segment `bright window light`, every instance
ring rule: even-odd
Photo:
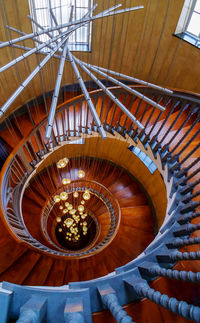
[[[192,12],[189,20],[187,25],[187,29],[186,30],[190,33],[198,37],[200,34],[200,0],[197,0],[193,11]]]
[[[197,47],[200,48],[200,0],[185,0],[181,14],[178,23],[175,33],[175,35],[184,40],[187,41]]]
[[[81,19],[92,7],[93,0],[29,0],[29,4],[31,16],[41,27],[37,25],[33,23],[33,31],[36,32],[41,31],[42,28],[48,29],[47,28],[56,26],[56,24],[61,25],[69,22],[71,16],[72,21]],[[91,22],[79,28],[73,32],[69,38],[68,42],[70,50],[77,51],[90,51],[91,35]],[[47,42],[50,38],[48,34],[44,34],[37,37],[40,42]],[[58,35],[58,31],[54,31],[49,34],[54,37]],[[61,31],[63,32],[67,30],[67,28],[63,28]],[[45,51],[49,51],[51,49],[45,48]]]

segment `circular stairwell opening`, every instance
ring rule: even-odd
[[[61,219],[61,222],[56,224],[55,231],[55,237],[59,245],[67,250],[74,251],[76,251],[84,249],[90,246],[94,240],[96,236],[98,229],[97,230],[98,225],[94,219],[94,215],[92,216],[91,217],[91,213],[88,209],[86,214],[87,214],[86,218],[84,218],[84,221],[76,221],[75,218],[71,217],[68,215],[63,215]]]

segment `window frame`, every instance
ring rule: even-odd
[[[197,1],[198,0],[192,0],[194,1],[189,0],[185,0],[177,26],[175,31],[174,35],[188,42],[198,48],[200,48],[200,34],[197,36],[187,30],[191,20]],[[200,13],[197,12],[199,15],[200,17]]]
[[[71,51],[86,52],[91,52],[91,47],[92,27],[92,22],[91,22],[86,25],[87,29],[87,40],[88,41],[84,42],[77,41],[77,33],[79,29],[75,32],[75,41],[73,42],[69,42],[69,47]],[[31,17],[39,24],[41,24],[38,20],[36,14],[37,10],[41,10],[46,9],[50,10],[50,6],[46,7],[36,8],[35,4],[35,0],[28,0],[29,4],[29,8]],[[93,5],[93,0],[88,0],[88,6],[84,6],[80,7],[79,5],[75,5],[77,4],[77,0],[74,0],[75,4],[74,9],[74,14],[75,18],[74,18],[76,21],[77,13],[77,9],[81,9],[86,8],[91,9]],[[49,25],[45,28],[49,27],[54,26],[53,18],[52,17],[49,12],[48,19],[49,21]],[[35,32],[42,30],[41,29],[33,23],[32,22],[32,26],[33,32]],[[44,52],[50,52],[47,47]],[[40,36],[36,38],[41,41]],[[36,43],[36,47],[38,45],[37,41]],[[59,7],[62,8],[62,7],[63,6]],[[57,7],[53,8],[54,9]]]

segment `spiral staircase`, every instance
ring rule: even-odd
[[[200,119],[199,96],[175,90],[170,97],[161,91],[132,84],[142,93],[158,102],[165,107],[165,111],[160,111],[131,94],[118,87],[110,88],[114,94],[144,126],[144,130],[138,130],[131,120],[100,90],[91,91],[90,95],[107,135],[106,139],[101,139],[83,95],[73,92],[74,97],[69,99],[73,93],[64,88],[63,102],[57,108],[52,137],[50,141],[45,140],[45,129],[47,122],[47,114],[41,97],[20,108],[17,116],[9,116],[2,125],[0,134],[2,167],[1,174],[0,279],[1,283],[0,296],[1,322],[53,322],[57,321],[62,322],[134,322],[200,322],[199,291],[199,229],[199,186]],[[55,223],[55,214],[48,212],[48,219],[44,222],[45,208],[56,191],[63,189],[69,193],[76,189],[83,190],[89,187],[97,196],[88,201],[87,206],[97,218],[99,234],[91,248],[70,252],[57,245],[54,233]],[[63,157],[69,158],[70,162],[66,169],[57,170],[56,162]],[[91,183],[101,184],[110,195],[106,196],[103,203],[103,191],[99,192]],[[80,168],[84,171],[88,186],[77,178],[77,172]],[[111,212],[106,205],[115,202],[119,205],[119,212]],[[62,185],[62,178],[69,177],[77,186]]]

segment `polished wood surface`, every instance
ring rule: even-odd
[[[130,181],[127,176],[116,172],[106,175],[105,171],[102,177],[100,161],[97,167],[91,168],[91,172],[86,174],[91,180],[96,173],[97,178],[110,189],[119,201],[122,212],[122,224],[116,237],[110,246],[101,253],[88,259],[79,259],[68,261],[55,259],[36,253],[22,245],[18,245],[9,235],[3,225],[1,227],[0,243],[1,247],[0,260],[0,280],[4,279],[23,284],[44,285],[54,286],[73,281],[90,279],[112,271],[123,264],[122,258],[127,262],[141,252],[150,241],[153,234],[148,224],[150,213],[146,197],[138,189],[138,184]],[[86,139],[84,154],[80,145],[70,145],[56,151],[54,157],[49,157],[44,164],[46,168],[56,160],[64,156],[79,156],[85,161],[84,165],[90,165],[87,156],[99,157],[110,160],[127,169],[138,178],[148,192],[156,211],[160,209],[165,214],[165,203],[162,199],[165,191],[159,179],[161,175],[157,172],[151,177],[149,173],[145,174],[142,164],[136,157],[130,160],[131,152],[127,151],[127,146],[115,139],[107,138],[103,146],[98,138]],[[147,300],[127,305],[126,311],[138,322],[181,322],[186,322],[186,320],[169,312]],[[185,283],[164,278],[159,278],[152,283],[153,288],[163,293],[198,305],[199,288],[193,284]],[[44,175],[40,181],[31,182],[31,194],[25,194],[25,211],[28,212],[28,205],[34,205],[36,211],[30,210],[30,218],[34,219],[34,215],[38,213],[46,198],[59,184],[59,177],[56,177],[52,168],[50,173],[55,183],[46,182],[46,187],[42,185],[46,180]],[[199,271],[199,261],[181,261],[175,267],[180,270],[186,270]],[[93,315],[94,322],[112,321],[110,314],[107,312]],[[177,115],[179,107],[177,108],[167,122],[159,138],[161,139]],[[131,248],[132,242],[130,236],[145,237],[145,241],[141,240]],[[181,251],[199,251],[199,245],[183,247]],[[176,140],[174,145],[180,140],[189,128],[187,123]],[[199,141],[199,135],[189,146],[184,155],[188,153]],[[189,165],[199,154],[198,149],[183,166]],[[198,129],[197,125],[191,133],[183,142],[178,151],[192,136]],[[176,125],[170,131],[164,142],[168,142],[175,131]],[[15,140],[20,140],[22,136],[15,127]],[[158,130],[164,120],[164,116],[155,129]],[[70,174],[74,180],[77,172],[72,171]],[[7,137],[8,142],[11,146],[13,138]],[[1,132],[2,137],[6,140],[6,132]],[[192,236],[199,236],[200,231],[196,231]],[[190,170],[189,174],[197,168],[198,164]],[[98,267],[98,275],[96,276],[97,263],[102,265]],[[191,181],[199,179],[199,173]],[[116,182],[112,182],[112,175],[116,178]],[[21,276],[20,272],[22,267],[25,271]],[[160,215],[158,211],[158,221],[161,221]],[[192,223],[198,223],[198,217]],[[130,217],[134,217],[134,221],[130,221]],[[193,200],[199,201],[199,196]],[[152,131],[149,125],[148,132]],[[183,114],[182,122],[186,116]],[[159,201],[163,202],[159,207]],[[45,190],[48,185],[49,191]],[[40,173],[41,167],[37,172]],[[197,186],[194,192],[199,188]],[[152,135],[156,134],[155,130]]]

